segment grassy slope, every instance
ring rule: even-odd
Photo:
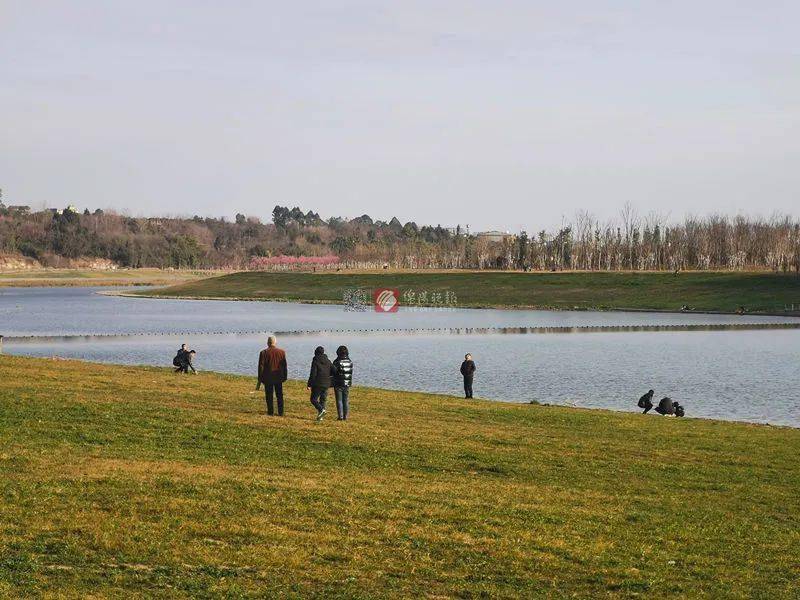
[[[504,404],[355,388],[352,421],[314,423],[304,389],[296,381],[289,385],[287,418],[265,418],[262,399],[250,395],[252,379],[224,375],[176,376],[166,370],[0,357],[0,596],[43,595],[145,597],[250,596],[405,597],[633,596],[788,597],[800,574],[800,430],[698,420]]]
[[[700,272],[682,273],[676,276],[671,273],[546,273],[485,272],[322,274],[294,273],[260,273],[244,272],[193,282],[147,293],[151,295],[167,295],[197,297],[242,298],[340,302],[344,289],[389,287],[403,290],[455,292],[460,306],[514,306],[560,308],[627,308],[676,310],[685,304],[699,310],[735,311],[742,305],[753,311],[783,311],[786,304],[800,305],[800,276],[763,273],[718,273]]]
[[[59,286],[118,286],[141,285],[173,285],[210,276],[211,272],[206,271],[173,270],[153,269],[140,269],[95,270],[89,269],[48,269],[4,271],[0,271],[0,287]]]

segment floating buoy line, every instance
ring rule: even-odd
[[[522,327],[465,327],[399,328],[332,329],[276,331],[260,330],[220,331],[175,331],[118,333],[100,334],[94,333],[59,335],[40,335],[6,336],[2,338],[5,343],[40,343],[66,341],[101,341],[142,337],[185,337],[208,336],[230,336],[241,337],[270,334],[283,337],[297,337],[343,335],[357,336],[382,335],[504,335],[539,334],[598,333],[669,332],[734,331],[777,330],[800,330],[800,322],[779,322],[777,323],[737,323],[637,325],[536,326]]]

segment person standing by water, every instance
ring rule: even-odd
[[[274,416],[273,394],[277,397],[277,416],[284,416],[284,401],[282,385],[288,378],[288,370],[285,352],[276,346],[277,341],[275,336],[269,336],[267,343],[268,347],[260,352],[258,366],[258,378],[256,389],[257,391],[263,383],[265,387],[265,396],[267,408],[267,415]]]
[[[473,398],[473,391],[472,387],[474,374],[476,370],[476,367],[471,354],[467,353],[464,360],[461,365],[460,371],[463,377],[464,390],[466,399],[470,399]]]
[[[347,420],[349,413],[349,389],[352,384],[353,364],[349,356],[349,352],[347,347],[343,345],[336,350],[337,357],[333,362],[334,375],[333,380],[334,392],[336,401],[338,420]]]
[[[333,365],[326,355],[323,346],[317,347],[311,364],[310,373],[307,383],[307,388],[311,393],[310,402],[318,412],[316,419],[320,422],[326,413],[326,404],[327,392],[331,385],[333,372]]]

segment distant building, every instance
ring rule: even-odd
[[[61,215],[65,213],[71,213],[78,214],[77,208],[73,205],[68,205],[65,209],[51,208],[47,209],[47,211],[55,215]]]
[[[467,236],[469,233],[469,226],[461,226],[460,224],[455,227],[448,227],[444,228],[450,235],[455,236]]]
[[[495,231],[488,231],[484,232],[481,232],[475,235],[477,238],[486,240],[490,242],[503,242],[507,240],[512,240],[516,237],[509,232]]]

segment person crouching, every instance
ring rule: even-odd
[[[654,395],[654,390],[651,389],[639,399],[638,404],[637,402],[638,407],[643,409],[643,414],[645,414],[652,409],[654,405],[652,400]]]

